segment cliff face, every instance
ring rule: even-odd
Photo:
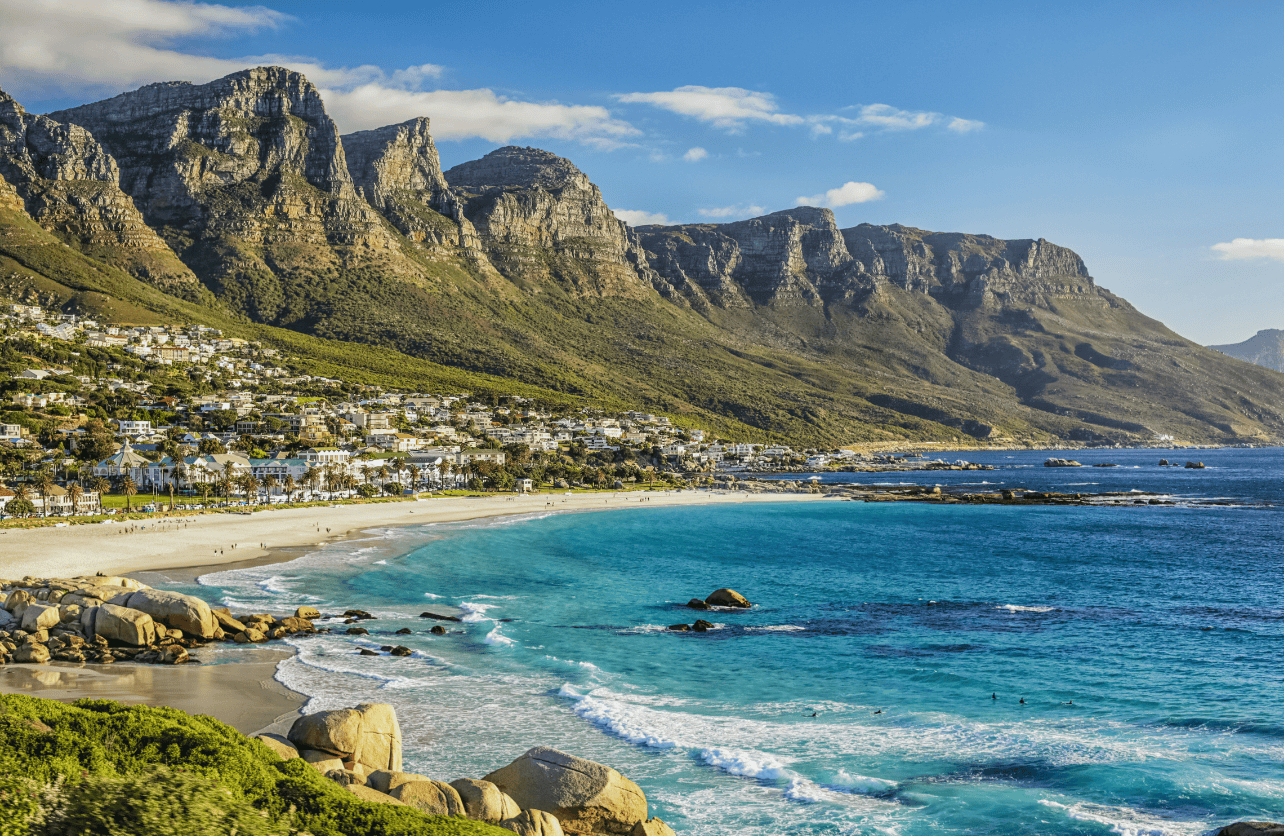
[[[368,201],[404,235],[431,257],[438,258],[461,255],[480,267],[485,260],[476,231],[464,214],[462,202],[450,188],[441,170],[439,156],[429,131],[429,119],[420,117],[400,124],[344,135],[342,142],[352,180]]]
[[[119,163],[121,186],[136,200],[148,224],[160,231],[189,266],[226,301],[267,322],[289,322],[306,315],[306,291],[298,282],[371,267],[398,277],[416,273],[374,209],[358,195],[349,174],[339,135],[314,86],[298,73],[276,67],[259,67],[202,85],[179,82],[153,84],[108,100],[50,114],[50,118],[88,128]]]
[[[508,146],[492,152],[481,159],[462,164],[444,173],[447,182],[463,203],[463,215],[473,224],[490,262],[506,277],[535,292],[550,280],[574,296],[639,298],[650,293],[653,274],[624,223],[618,220],[607,206],[598,188],[572,163],[544,150]]]
[[[87,130],[26,112],[18,103],[0,90],[0,174],[12,185],[27,211],[42,227],[68,242],[136,276],[181,295],[190,295],[200,286],[196,278],[147,224],[129,196],[120,189],[117,162]]]

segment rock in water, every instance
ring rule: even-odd
[[[1284,824],[1260,821],[1247,821],[1243,822],[1237,822],[1217,830],[1216,836],[1284,836]]]
[[[637,785],[610,767],[545,747],[538,747],[530,750],[506,766],[489,774],[483,779],[494,784],[525,810],[542,810],[552,813],[568,833],[601,833],[630,834],[634,825],[647,819],[647,802],[644,794]]]
[[[705,632],[711,630],[714,626],[712,623],[702,619],[699,619],[694,622],[691,629],[697,632]]]
[[[469,779],[458,779],[451,782],[451,786],[458,792],[465,806],[467,817],[474,820],[495,823],[518,816],[522,812],[514,800],[489,781]]]
[[[707,610],[711,607],[704,601],[698,598],[694,598],[689,600],[686,606],[689,608],[700,610]]]
[[[564,832],[558,819],[552,815],[542,810],[524,810],[515,816],[499,822],[498,826],[511,831],[521,836],[563,836]]]
[[[295,610],[295,617],[301,619],[312,620],[319,619],[321,616],[318,610],[309,606],[301,606]]]
[[[713,592],[705,599],[705,603],[714,606],[748,608],[752,606],[750,602],[736,591],[726,588],[722,588]]]

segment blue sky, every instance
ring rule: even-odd
[[[807,202],[832,206],[841,226],[897,222],[928,229],[1047,239],[1082,254],[1097,281],[1189,338],[1206,343],[1241,341],[1262,328],[1284,327],[1284,156],[1279,152],[1284,129],[1284,3],[1258,2],[1036,4],[1012,2],[934,3],[610,2],[365,2],[172,3],[165,0],[0,0],[0,86],[36,113],[88,101],[156,80],[206,81],[253,63],[279,63],[302,70],[324,91],[329,110],[345,132],[428,115],[446,168],[505,144],[535,145],[569,157],[600,186],[609,205],[634,222],[658,215],[672,222],[734,220]]]

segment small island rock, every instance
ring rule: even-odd
[[[744,608],[750,608],[752,605],[746,598],[734,590],[726,588],[722,588],[713,592],[705,599],[705,603],[714,606]]]

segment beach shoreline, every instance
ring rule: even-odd
[[[348,505],[173,518],[130,524],[9,529],[0,533],[0,578],[52,577],[94,574],[126,575],[156,588],[196,582],[202,574],[289,562],[331,543],[358,538],[372,528],[444,523],[546,512],[581,512],[689,505],[816,501],[825,497],[811,494],[766,494],[675,491],[498,497],[440,497],[414,502]],[[286,728],[309,698],[288,688],[275,679],[279,664],[295,654],[287,645],[272,644],[247,647],[217,645],[194,652],[198,664],[163,666],[124,663],[105,665],[63,663],[15,664],[0,667],[0,693],[24,694],[69,702],[84,698],[110,699],[127,704],[174,707],[189,713],[210,715],[245,733]]]
[[[101,574],[122,575],[197,567],[214,568],[280,554],[273,549],[311,549],[346,539],[370,528],[469,521],[474,519],[554,511],[614,510],[649,507],[823,500],[823,495],[734,492],[685,491],[576,494],[543,494],[479,497],[436,497],[397,503],[340,505],[185,517],[180,516],[111,524],[0,530],[0,577],[15,579],[27,576],[54,577]]]

